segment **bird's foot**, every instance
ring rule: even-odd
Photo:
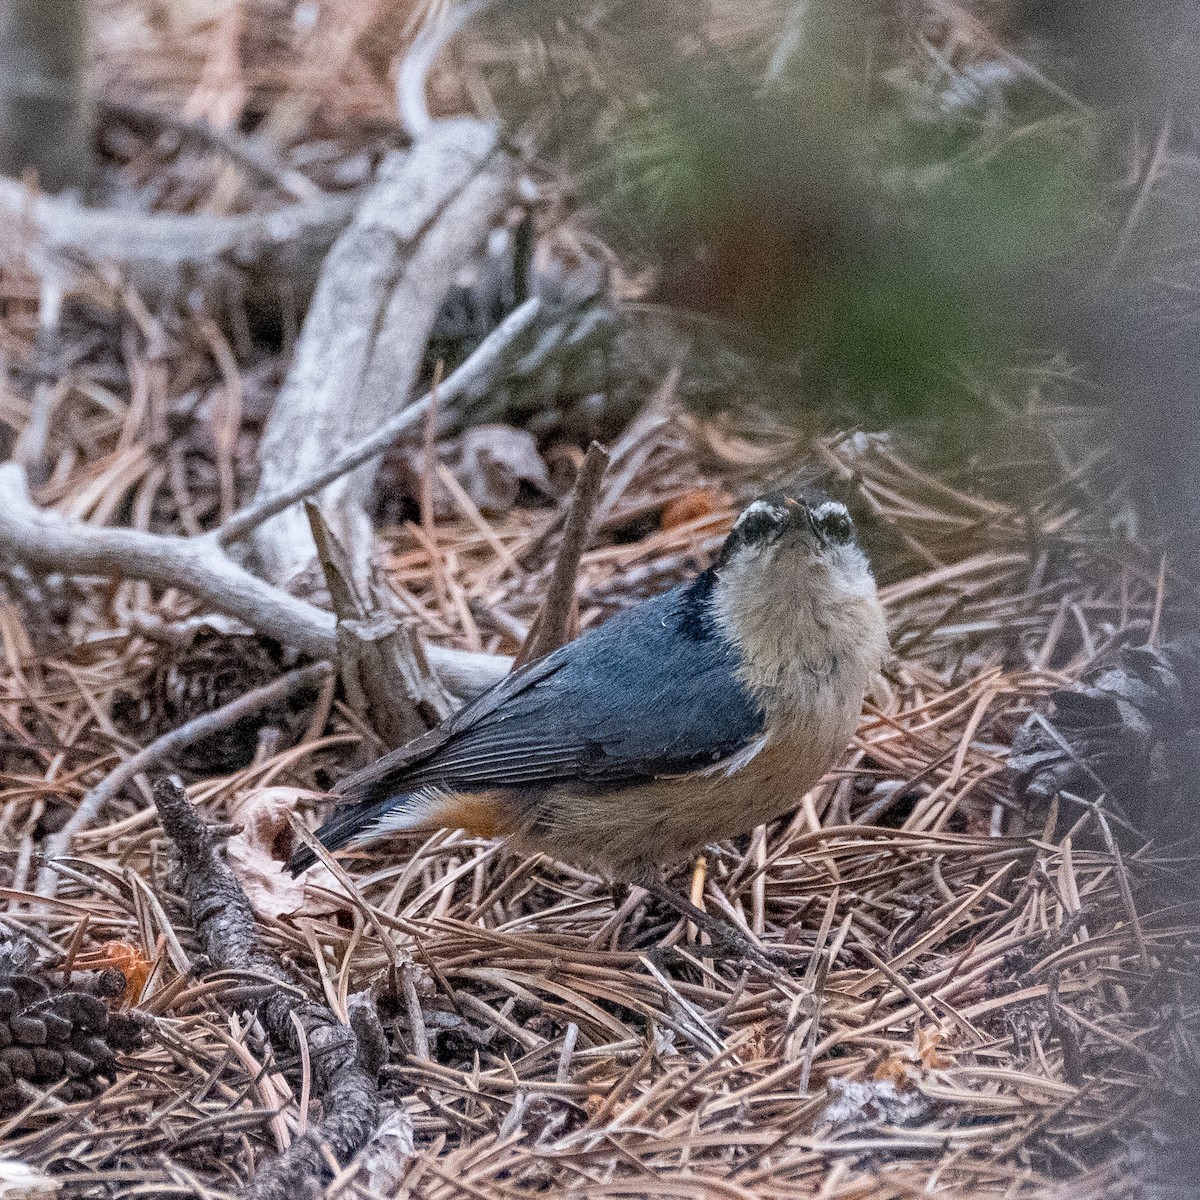
[[[769,975],[775,975],[781,971],[790,972],[804,965],[806,954],[800,947],[765,945],[754,938],[745,934],[730,922],[713,917],[714,924],[703,926],[724,959],[738,961],[758,969]],[[710,948],[703,948],[706,955]]]
[[[716,945],[727,951],[730,955],[769,974],[777,973],[781,968],[790,969],[796,967],[802,952],[799,948],[779,946],[765,946],[750,934],[738,928],[728,920],[705,911],[664,883],[656,875],[637,878],[637,885],[676,911],[708,935]]]

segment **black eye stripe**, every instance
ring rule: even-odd
[[[802,535],[814,536],[826,546],[851,544],[855,538],[855,526],[843,504],[820,495],[798,499],[782,493],[771,493],[758,499],[742,513],[722,548],[717,565],[723,567],[740,548],[764,548],[774,543],[790,529]]]

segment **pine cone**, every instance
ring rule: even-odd
[[[236,636],[200,631],[185,650],[171,650],[156,666],[139,697],[120,692],[114,699],[112,713],[113,724],[122,732],[145,743],[198,716],[214,711],[249,691],[273,681],[284,670],[280,649],[256,636]],[[189,772],[217,773],[237,769],[252,761],[259,731],[264,725],[288,723],[292,710],[285,704],[261,712],[180,752],[175,765]]]
[[[117,1052],[132,1050],[140,1043],[141,1030],[133,1018],[110,1012],[102,997],[122,994],[126,983],[119,971],[106,971],[77,980],[65,991],[52,972],[39,964],[33,943],[20,939],[0,942],[0,1115],[22,1108],[30,1099],[19,1086],[22,1079],[43,1088],[68,1080],[55,1094],[67,1101],[90,1098],[115,1076]]]
[[[1032,716],[1017,734],[1009,761],[1018,794],[1031,802],[1044,802],[1064,791],[1092,800],[1103,792],[1139,830],[1166,837],[1181,835],[1194,825],[1195,808],[1190,789],[1200,767],[1200,635],[1177,639],[1157,651],[1149,646],[1127,647],[1120,653],[1120,665],[1100,673],[1093,681],[1074,690],[1055,693],[1055,708],[1048,717]]]

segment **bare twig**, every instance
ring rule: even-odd
[[[769,86],[777,85],[785,75],[789,66],[803,47],[805,18],[808,6],[802,2],[790,6],[763,81]]]
[[[1097,291],[1111,285],[1113,279],[1127,257],[1138,226],[1153,193],[1155,184],[1159,181],[1175,127],[1174,113],[1168,110],[1160,128],[1155,144],[1134,201],[1118,235],[1111,259],[1105,268],[1099,275],[1094,286]]]
[[[637,879],[637,885],[668,906],[747,962],[769,972],[775,969],[777,961],[787,961],[787,951],[773,946],[772,951],[780,958],[773,960],[755,936],[736,927],[729,921],[705,911],[660,879],[656,873],[649,872]]]
[[[13,458],[24,466],[36,480],[44,477],[44,458],[52,427],[54,411],[68,390],[66,383],[54,385],[47,381],[36,383],[31,400],[29,420],[21,432],[13,452]]]
[[[250,691],[225,706],[196,718],[160,737],[122,763],[84,796],[75,812],[62,828],[47,838],[44,849],[45,863],[38,875],[37,891],[40,896],[53,897],[58,877],[54,861],[69,852],[73,839],[93,820],[105,804],[138,775],[170,758],[181,750],[230,727],[250,716],[301,691],[315,687],[331,672],[331,665],[322,662],[293,670],[271,683]]]
[[[425,93],[428,75],[438,55],[469,20],[492,5],[493,0],[469,0],[448,12],[432,7],[425,22],[410,46],[400,65],[396,78],[397,113],[406,131],[414,140],[426,134],[434,124],[426,103]]]
[[[323,1119],[295,1140],[284,1153],[264,1165],[244,1194],[253,1200],[291,1200],[306,1193],[311,1180],[328,1176],[327,1150],[342,1164],[366,1143],[378,1120],[379,1099],[375,1078],[383,1063],[371,1061],[354,1030],[340,1023],[332,1011],[323,1004],[297,998],[285,973],[262,948],[249,902],[238,880],[217,853],[215,842],[176,781],[163,779],[154,783],[153,793],[163,829],[174,842],[179,854],[184,895],[202,950],[216,969],[245,972],[289,986],[275,988],[255,1007],[275,1049],[284,1053],[299,1053],[301,1033],[307,1043],[312,1076],[312,1094],[322,1102]]]
[[[219,544],[227,546],[245,537],[269,519],[389,449],[402,435],[411,431],[422,421],[432,402],[432,393],[426,393],[371,433],[306,477],[273,494],[258,499],[230,517],[216,533]],[[479,382],[494,372],[505,351],[537,319],[541,303],[533,297],[510,314],[449,377],[438,385],[439,404],[443,407],[471,393]]]
[[[599,501],[601,485],[610,455],[598,442],[592,442],[577,477],[569,502],[563,535],[543,604],[514,665],[521,666],[545,655],[569,640],[571,627],[578,619],[576,581],[580,559],[591,535],[592,519]]]

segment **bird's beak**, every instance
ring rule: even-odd
[[[785,502],[792,523],[798,528],[806,530],[813,535],[820,536],[814,522],[811,510],[808,506],[792,498],[787,498]]]

